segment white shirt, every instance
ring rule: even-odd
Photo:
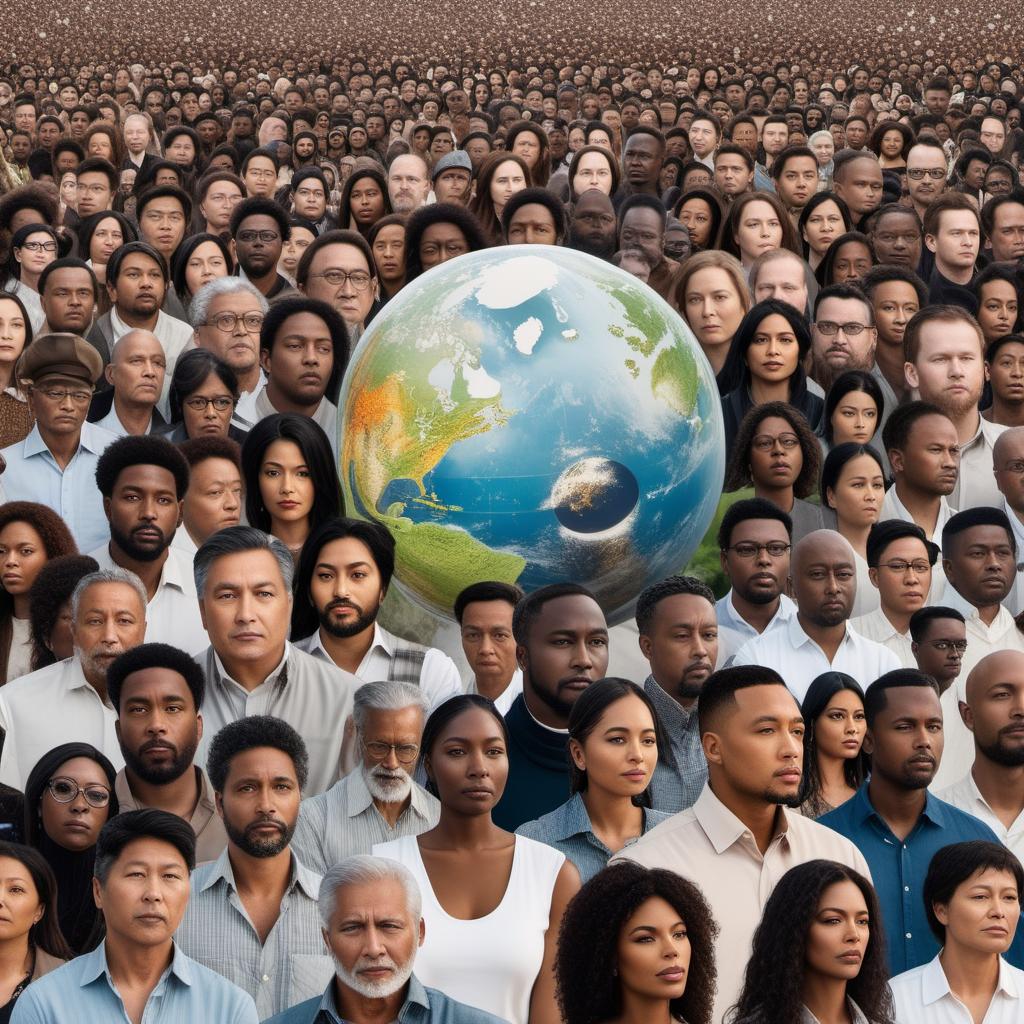
[[[152,331],[160,342],[166,358],[166,367],[163,388],[157,406],[166,421],[171,422],[168,398],[169,388],[175,364],[178,358],[189,345],[194,333],[193,328],[183,321],[170,316],[161,309],[158,314],[156,323]],[[116,307],[110,310],[110,323],[114,343],[130,331],[135,329],[124,323],[118,315]]]
[[[851,620],[851,624],[858,633],[870,640],[883,645],[895,654],[903,668],[916,669],[917,665],[912,648],[912,639],[908,630],[907,634],[899,633],[880,607],[871,612]]]
[[[807,635],[800,625],[798,617],[795,613],[784,628],[774,630],[746,643],[736,654],[733,665],[758,665],[772,668],[780,674],[798,702],[802,703],[811,684],[820,674],[831,671],[844,672],[856,679],[865,691],[881,674],[900,668],[899,660],[889,649],[860,635],[848,621],[844,637],[831,664],[820,646]]]
[[[172,545],[167,552],[167,556],[156,592],[147,605],[146,614],[146,641],[167,643],[193,656],[206,649],[210,642],[202,623],[192,569],[192,561],[182,552]],[[89,553],[96,559],[101,569],[116,568],[107,544]],[[183,532],[185,527],[179,527],[177,532]]]
[[[233,425],[244,431],[251,429],[259,419],[260,415],[256,410],[255,404],[258,396],[266,385],[266,374],[260,369],[258,382],[254,390],[242,393],[236,406],[231,421]]]
[[[958,510],[984,506],[1000,507],[1001,494],[998,489],[994,475],[992,453],[995,440],[1008,428],[1004,425],[992,423],[979,415],[979,428],[971,440],[961,445],[959,474],[956,487],[950,497],[953,504]]]
[[[897,495],[895,484],[886,493],[881,510],[880,521],[890,519],[898,519],[908,523],[916,522]],[[940,557],[932,570],[932,579],[927,601],[928,606],[944,604],[943,597],[946,588],[946,580]],[[936,519],[935,528],[929,539],[941,549],[942,533],[946,522],[959,510],[950,506],[945,497],[940,497],[939,512]],[[916,523],[924,529],[928,532],[922,524]]]
[[[38,292],[16,278],[10,277],[4,285],[4,291],[15,294],[22,302],[27,312],[34,336],[39,334],[45,322],[45,316],[41,304],[41,298]]]
[[[461,679],[453,660],[437,648],[427,648],[421,669],[419,684],[432,710],[449,698],[462,692]],[[396,637],[375,622],[373,638],[369,649],[354,674],[360,681],[371,682],[388,679],[391,659],[394,655]],[[309,637],[294,644],[296,648],[333,665],[333,660],[322,644],[319,629]]]
[[[973,772],[968,772],[960,781],[935,794],[939,798],[968,813],[973,815],[990,827],[996,834],[1004,846],[1008,847],[1019,859],[1024,859],[1024,811],[1020,813],[1008,829],[993,811],[981,793],[973,777]]]
[[[866,616],[880,607],[880,598],[878,589],[871,582],[868,563],[858,552],[854,551],[854,555],[856,574],[856,593],[852,613],[854,617]]]
[[[746,642],[762,635],[740,615],[733,603],[733,592],[731,588],[728,593],[716,602],[715,607],[718,626],[718,655],[716,667],[724,667]],[[786,594],[781,594],[779,606],[775,614],[765,628],[764,633],[788,624],[796,609],[795,603]]]
[[[337,407],[324,396],[320,402],[314,414],[310,418],[320,426],[326,435],[332,450],[336,457],[338,452]],[[252,407],[256,422],[279,412],[272,404],[267,393],[265,385],[254,398]]]
[[[0,724],[6,731],[0,762],[0,782],[23,791],[31,770],[44,754],[62,743],[89,742],[107,756],[118,771],[125,765],[114,727],[116,712],[86,680],[78,658],[73,657],[21,677],[0,688]]]
[[[899,975],[889,982],[893,996],[895,1024],[974,1024],[970,1011],[951,992],[939,958],[936,957],[928,963]],[[1012,966],[1001,957],[997,988],[981,1024],[1019,1024],[1024,1017],[1024,972]]]
[[[1014,586],[1003,603],[1014,616],[1019,615],[1024,609],[1024,526],[1017,514],[1009,505],[1004,495],[1002,503],[1002,507],[1011,524],[1016,544],[1017,571]]]
[[[512,704],[523,689],[523,675],[521,669],[517,668],[505,690],[492,702],[502,716],[507,714]],[[465,692],[472,694],[479,694],[475,677],[469,683]]]

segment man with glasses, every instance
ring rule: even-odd
[[[26,438],[0,452],[7,465],[3,483],[6,499],[37,502],[59,513],[71,530],[80,551],[88,551],[107,541],[109,533],[101,496],[95,486],[95,471],[100,456],[116,435],[86,421],[94,386],[102,371],[102,360],[94,348],[80,336],[62,333],[41,335],[26,348],[15,369],[15,380],[28,383],[28,403],[36,424]]]
[[[76,187],[77,213],[81,221],[96,213],[110,209],[113,197],[116,193],[119,182],[119,176],[113,165],[103,158],[95,157],[84,161],[77,167],[77,183]]]
[[[907,156],[907,174],[909,195],[914,211],[922,222],[928,207],[947,189],[948,167],[946,153],[938,139],[926,136],[917,141],[910,149]]]
[[[911,645],[917,669],[937,679],[940,695],[947,690],[960,673],[963,658],[968,646],[964,616],[955,609],[943,606],[929,605],[914,613],[910,619],[909,630],[912,641]]]
[[[373,845],[410,835],[417,835],[434,827],[439,820],[440,802],[414,780],[413,775],[419,753],[427,706],[421,687],[398,681],[386,681],[363,684],[354,694],[353,717],[360,759],[359,766],[323,794],[303,800],[292,844],[303,864],[320,874],[350,856],[368,853]]]
[[[257,197],[252,197],[237,204],[231,214],[230,231],[238,261],[238,276],[254,285],[268,300],[293,291],[290,284],[277,270],[284,244],[290,238],[291,230],[287,216],[279,205],[273,201]]]
[[[204,231],[219,236],[229,230],[231,216],[235,208],[245,197],[245,186],[241,179],[229,171],[219,171],[206,174],[199,183],[198,200],[198,210],[205,223]]]

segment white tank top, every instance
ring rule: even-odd
[[[561,851],[517,834],[509,883],[500,903],[489,915],[469,921],[450,917],[438,902],[421,858],[415,835],[373,846],[372,854],[402,862],[413,874],[421,890],[426,938],[415,959],[415,974],[424,985],[438,989],[450,997],[515,1024],[528,1024],[531,992],[542,964],[554,884],[565,859]]]

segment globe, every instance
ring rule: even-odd
[[[684,567],[708,527],[721,494],[724,469],[724,432],[715,376],[684,321],[646,284],[602,260],[565,248],[523,245],[479,251],[442,263],[407,285],[368,326],[350,360],[339,403],[339,469],[349,513],[386,524],[397,541],[395,582],[419,607],[450,619],[454,600],[465,586],[484,579],[515,583],[528,592],[550,582],[577,581],[592,590],[612,625],[630,616],[641,589]]]

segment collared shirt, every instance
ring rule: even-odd
[[[909,523],[916,522],[897,494],[897,488],[895,484],[889,488],[884,497],[880,516],[880,520],[897,519]],[[944,603],[943,599],[947,584],[940,556],[932,568],[932,577],[927,601],[927,605],[936,605]],[[928,538],[941,549],[942,535],[945,523],[959,510],[951,505],[943,495],[939,500],[939,509],[934,529]],[[928,535],[927,528],[922,523],[916,523],[923,528]]]
[[[343,765],[356,763],[355,739],[350,724],[354,693],[361,681],[331,663],[312,657],[286,642],[283,658],[263,683],[249,690],[230,677],[212,646],[196,658],[205,673],[207,683],[203,705],[204,733],[195,761],[205,763],[209,742],[224,725],[250,715],[271,715],[287,721],[304,739],[309,757],[309,773],[305,794],[312,796],[324,792],[345,773]]]
[[[892,978],[889,983],[893,998],[895,1024],[973,1024],[973,1015],[951,991],[940,960],[937,956],[926,964]],[[997,986],[981,1024],[1019,1024],[1024,1017],[1024,972],[1012,966],[1000,956]]]
[[[890,974],[894,975],[923,964],[938,952],[939,945],[928,924],[923,897],[923,886],[931,858],[937,850],[953,843],[978,839],[998,841],[993,831],[974,817],[927,793],[924,808],[915,826],[903,841],[897,838],[887,823],[873,808],[865,781],[851,799],[819,819],[819,823],[846,837],[856,845],[869,864],[881,907],[887,940]]]
[[[90,743],[106,755],[117,770],[124,766],[124,760],[115,731],[116,714],[110,703],[105,703],[85,677],[78,657],[72,657],[16,679],[0,688],[0,725],[6,732],[0,759],[0,782],[23,791],[30,772],[42,756],[58,745],[76,741]]]
[[[603,869],[614,852],[595,835],[582,795],[576,792],[564,805],[533,821],[525,823],[516,829],[516,833],[549,845],[560,851],[577,867],[582,882],[586,882]],[[668,813],[642,808],[641,836],[672,816]],[[640,836],[629,838],[621,849],[627,850],[638,841]]]
[[[701,743],[696,702],[689,709],[685,709],[659,685],[652,675],[648,675],[643,685],[657,712],[659,721],[669,739],[670,749],[664,757],[660,757],[649,787],[652,806],[659,811],[675,813],[691,806],[700,795],[707,781],[708,773],[706,760]]]
[[[109,969],[104,939],[95,950],[73,960],[29,985],[18,999],[11,1017],[12,1024],[54,1024],[58,1022],[131,1023]],[[251,997],[219,975],[191,959],[174,944],[172,960],[148,998],[141,1019],[143,1024],[180,1024],[200,1021],[221,1024],[257,1024],[259,1018]]]
[[[716,667],[725,667],[729,661],[747,641],[762,635],[742,617],[733,604],[733,593],[732,588],[716,602],[715,608],[718,625],[718,655]],[[780,594],[779,605],[775,614],[765,627],[764,633],[786,624],[795,612],[796,606],[792,599],[784,594]]]
[[[418,784],[413,782],[408,805],[402,810],[394,826],[390,825],[375,804],[364,779],[361,766],[357,767],[323,794],[303,800],[291,845],[303,863],[323,875],[332,865],[354,855],[370,853],[373,846],[409,835],[417,835],[436,826],[440,815],[440,802]]]
[[[979,415],[979,427],[973,438],[960,446],[960,464],[957,485],[949,499],[959,511],[982,506],[1001,507],[1001,494],[997,486],[993,470],[993,446],[998,436],[1006,430],[1006,426],[990,422]]]
[[[1024,810],[1007,828],[991,808],[979,789],[971,770],[958,782],[939,792],[938,797],[961,810],[974,816],[991,828],[1003,844],[1007,847],[1020,859],[1024,858]]]
[[[233,412],[231,424],[244,431],[250,430],[260,418],[256,410],[256,400],[266,385],[266,374],[260,369],[257,385],[252,391],[242,392]]]
[[[426,698],[431,710],[462,691],[461,677],[452,659],[437,648],[429,648],[425,653],[420,673],[419,685]],[[372,642],[369,649],[356,670],[355,675],[361,681],[372,682],[388,680],[391,662],[395,654],[397,637],[375,622]],[[305,639],[297,642],[295,646],[318,659],[335,664],[324,647],[319,629]]]
[[[95,424],[86,422],[82,425],[78,450],[62,471],[42,437],[37,423],[25,439],[0,451],[7,465],[3,478],[5,496],[8,501],[22,500],[36,502],[56,511],[66,522],[81,552],[90,550],[109,540],[109,525],[103,509],[103,499],[96,485],[95,473],[99,457],[108,445],[118,438]]]
[[[184,952],[251,995],[262,1020],[320,992],[334,973],[334,965],[324,944],[317,907],[321,876],[304,867],[293,849],[289,880],[281,901],[279,915],[262,943],[237,890],[228,848],[214,861],[197,867],[192,875],[190,899],[175,938]]]
[[[522,692],[523,678],[521,669],[516,668],[509,683],[493,702],[502,717],[506,714],[518,695]],[[474,676],[469,680],[465,693],[476,694],[480,693]]]
[[[210,644],[201,618],[191,562],[186,555],[171,545],[167,550],[167,555],[156,591],[146,608],[146,641],[167,643],[193,656],[202,651]],[[111,569],[116,567],[109,550],[108,543],[89,553],[97,561],[100,569]]]
[[[118,416],[114,405],[112,402],[110,411],[96,422],[98,426],[108,431],[118,437],[124,437],[129,435],[128,429],[123,425]],[[152,432],[153,424],[153,416],[151,415],[149,423],[144,433],[148,435]]]
[[[859,634],[889,649],[898,659],[903,668],[916,669],[917,665],[912,649],[912,639],[909,633],[900,633],[885,615],[880,607],[871,612],[851,620],[851,624]]]
[[[311,418],[324,430],[333,452],[337,455],[338,444],[337,427],[337,407],[324,396]],[[279,412],[272,404],[267,393],[266,384],[254,398],[253,407],[256,422]]]
[[[195,764],[194,770],[199,788],[199,798],[191,816],[188,820],[196,836],[196,863],[200,864],[218,858],[227,847],[227,836],[222,819],[217,812],[212,784],[202,768]],[[120,812],[142,809],[149,806],[138,801],[132,792],[124,768],[117,773],[114,787],[118,800]]]
[[[851,1019],[852,1024],[874,1024],[874,1022],[870,1022],[858,1005],[851,998],[847,997],[846,1002],[847,1009]],[[801,1013],[800,1024],[820,1024],[818,1018],[805,1006],[801,1006]]]
[[[706,786],[693,806],[653,829],[632,846],[616,854],[610,861],[630,860],[649,868],[667,868],[700,885],[720,930],[716,949],[729,952],[718,959],[718,982],[713,1019],[720,1023],[727,1009],[738,999],[755,929],[759,923],[765,903],[779,880],[791,868],[815,859],[835,860],[870,877],[866,860],[850,841],[812,820],[778,807],[775,835],[763,855],[748,827]]]
[[[397,1015],[397,1024],[507,1024],[491,1014],[452,999],[437,989],[424,987],[414,973],[410,978],[405,1000]],[[347,1024],[336,1005],[335,984],[332,978],[322,996],[310,999],[268,1020],[263,1024]]]
[[[171,420],[168,397],[170,384],[177,359],[188,347],[194,336],[194,329],[187,323],[160,310],[152,332],[158,339],[164,351],[166,366],[164,382],[157,407],[167,422]],[[116,306],[110,310],[110,324],[114,343],[130,331],[135,329],[125,323],[119,316]]]
[[[822,649],[801,627],[798,616],[794,614],[784,628],[760,636],[746,643],[735,656],[733,665],[759,665],[772,668],[780,674],[798,702],[802,703],[811,684],[818,675],[831,671],[845,672],[855,678],[865,690],[882,674],[900,667],[899,659],[887,648],[862,636],[847,622],[844,636],[831,663]]]
[[[1004,496],[1002,500],[1002,507],[1008,518],[1012,527],[1017,549],[1017,570],[1013,587],[1003,603],[1014,617],[1024,611],[1024,525],[1018,515],[1011,507]]]

